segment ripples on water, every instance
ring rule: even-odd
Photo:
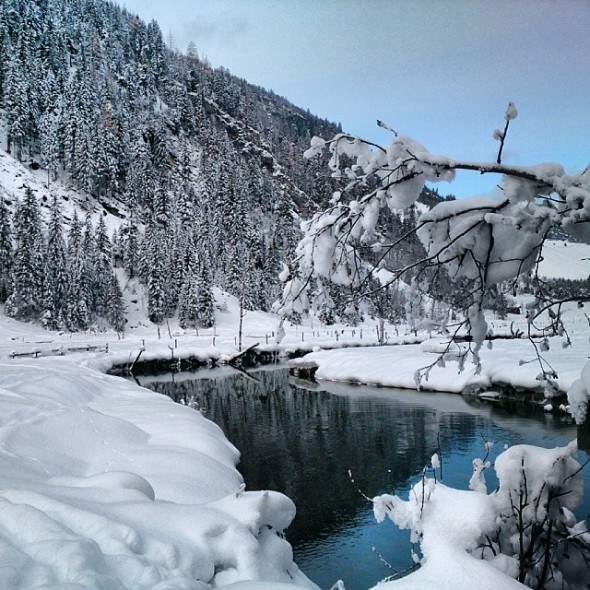
[[[523,405],[468,401],[458,395],[333,384],[315,385],[290,379],[285,369],[256,371],[249,377],[227,368],[154,378],[140,378],[141,385],[194,405],[222,428],[228,438],[242,453],[239,469],[249,489],[271,489],[283,492],[293,499],[297,507],[297,517],[286,534],[294,549],[295,560],[302,570],[323,589],[328,589],[340,578],[344,580],[347,590],[365,590],[393,572],[386,563],[398,570],[411,566],[409,532],[399,530],[389,521],[377,525],[370,506],[357,489],[370,497],[387,492],[405,495],[441,444],[444,484],[466,488],[472,472],[471,459],[484,456],[483,439],[495,441],[492,459],[507,445],[526,443],[549,447],[566,444],[576,436],[576,429],[566,417],[556,417]],[[578,510],[580,517],[590,513],[590,493],[586,493],[586,504]],[[485,472],[490,491],[497,483],[491,472]],[[590,490],[590,468],[585,473],[586,490]],[[350,481],[349,469],[356,483]]]

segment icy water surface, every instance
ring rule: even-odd
[[[226,368],[155,378],[139,378],[140,384],[195,406],[220,426],[242,454],[239,467],[249,490],[271,489],[286,493],[297,505],[297,517],[287,532],[298,566],[324,590],[329,590],[338,579],[343,579],[348,590],[365,590],[393,573],[392,568],[402,570],[411,565],[409,532],[397,530],[391,522],[376,524],[371,507],[358,490],[370,497],[386,492],[395,492],[404,496],[441,444],[444,484],[466,488],[472,471],[471,459],[484,456],[483,439],[496,442],[491,459],[507,445],[527,443],[548,447],[566,444],[576,436],[575,428],[568,419],[553,416],[523,405],[468,402],[459,395],[332,384],[316,385],[290,380],[285,369],[251,372],[252,378]],[[586,501],[577,514],[584,518],[590,511],[590,471],[586,468]],[[497,484],[491,474],[487,476],[490,491]],[[587,457],[581,452],[578,460],[584,461]]]

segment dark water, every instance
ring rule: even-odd
[[[324,590],[329,590],[338,579],[343,579],[348,590],[366,589],[393,573],[389,566],[401,571],[411,564],[409,532],[397,530],[391,522],[376,524],[371,507],[358,490],[370,497],[386,492],[403,495],[416,482],[422,469],[441,445],[444,484],[466,488],[472,471],[471,459],[484,456],[483,439],[496,442],[491,459],[507,445],[527,443],[548,447],[566,444],[576,436],[575,428],[567,418],[554,417],[530,407],[470,402],[457,395],[331,384],[314,387],[303,382],[290,381],[286,370],[253,371],[253,379],[228,369],[164,377],[159,380],[139,378],[142,385],[197,406],[209,418],[218,424],[242,453],[239,468],[249,489],[273,489],[287,494],[297,505],[297,517],[287,532],[298,566]],[[577,512],[581,518],[590,513],[590,493],[586,493],[586,504]],[[488,471],[488,490],[497,484]],[[589,468],[585,475],[586,489],[590,490]],[[579,461],[587,457],[580,453]]]

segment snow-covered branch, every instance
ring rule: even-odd
[[[319,212],[302,224],[304,235],[298,246],[295,260],[289,272],[283,277],[286,281],[283,299],[277,308],[284,313],[309,309],[316,297],[327,298],[325,286],[330,282],[353,290],[361,288],[382,267],[392,272],[392,281],[408,277],[417,266],[444,266],[452,279],[474,281],[476,287],[465,311],[477,344],[486,334],[485,325],[473,326],[483,318],[481,312],[483,295],[494,284],[513,279],[533,269],[539,257],[540,250],[550,228],[557,225],[577,237],[590,235],[590,172],[568,175],[560,164],[543,164],[526,167],[501,164],[501,150],[497,162],[471,162],[433,154],[412,138],[395,134],[389,145],[383,146],[343,133],[329,140],[314,137],[304,157],[310,158],[327,149],[331,155],[329,165],[333,176],[344,181],[343,189],[334,193],[327,209]],[[391,251],[403,243],[408,234],[387,239],[386,212],[406,209],[416,202],[426,182],[453,181],[456,169],[501,175],[500,194],[439,203],[419,218],[414,231],[427,252],[421,260],[396,268],[388,267],[387,260]],[[516,108],[510,104],[505,116],[507,126],[516,116]],[[507,129],[498,136],[502,148]]]

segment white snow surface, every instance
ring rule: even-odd
[[[474,590],[522,590],[526,587],[488,561],[480,560],[468,554],[467,550],[474,548],[476,540],[483,531],[493,531],[495,524],[492,497],[478,492],[456,490],[428,480],[426,489],[423,491],[421,482],[415,485],[406,502],[397,497],[386,495],[373,499],[376,518],[381,522],[390,511],[389,517],[400,527],[420,530],[423,536],[421,547],[424,557],[421,568],[403,579],[380,583],[372,590]],[[428,496],[422,510],[422,493]],[[392,507],[388,511],[387,504]]]
[[[47,187],[47,173],[44,169],[34,170],[29,167],[26,162],[18,162],[4,150],[0,148],[0,198],[3,198],[9,210],[15,212],[16,204],[24,198],[26,188],[30,188],[37,198],[43,219],[47,220],[53,196],[57,197],[66,225],[72,220],[75,211],[81,219],[89,212],[95,225],[99,216],[103,216],[109,235],[123,223],[127,213],[125,206],[119,201],[112,201],[108,198],[102,199],[101,203],[89,196],[85,196],[81,193],[68,186],[60,179],[53,181]]]
[[[539,523],[545,518],[551,489],[560,494],[564,520],[569,519],[569,509],[579,507],[582,491],[581,466],[573,457],[578,447],[573,443],[563,448],[545,449],[528,445],[517,445],[506,450],[496,458],[494,468],[498,476],[499,488],[489,495],[482,480],[482,487],[474,486],[469,491],[449,488],[433,478],[425,477],[410,490],[407,501],[396,495],[385,494],[373,498],[374,514],[379,523],[388,518],[402,529],[411,529],[413,541],[419,540],[422,556],[420,569],[403,579],[381,582],[373,590],[471,590],[476,587],[480,590],[501,590],[522,589],[527,587],[515,580],[518,573],[518,544],[512,554],[488,553],[482,561],[481,539],[490,539],[501,528],[505,547],[511,543],[514,535],[516,518],[510,523],[514,508],[513,499],[525,483],[528,501],[524,507],[521,515],[525,523]],[[584,523],[566,525],[571,532],[590,539]],[[565,575],[576,589],[583,573]],[[480,466],[474,460],[474,476]]]
[[[435,362],[446,347],[449,340],[440,338],[414,345],[374,347],[369,353],[367,349],[353,348],[312,352],[301,358],[301,362],[315,361],[319,366],[315,376],[319,379],[415,389],[415,372]],[[539,365],[534,362],[534,354],[530,341],[522,340],[495,340],[491,350],[484,346],[480,352],[482,368],[478,375],[476,366],[467,362],[463,371],[459,371],[458,362],[451,362],[458,345],[453,344],[443,366],[434,365],[428,379],[422,382],[422,387],[427,390],[459,393],[487,389],[501,384],[529,390],[540,388]],[[566,348],[561,347],[563,338],[551,338],[551,347],[545,356],[553,366],[559,367],[557,383],[562,391],[567,391],[578,378],[587,358],[587,336],[580,335],[573,346]],[[519,360],[527,361],[520,366]]]
[[[573,280],[586,279],[590,278],[590,244],[566,242],[559,240],[547,240],[543,248],[542,253],[543,260],[539,264],[539,275],[546,278],[561,278]]]
[[[288,498],[275,492],[244,492],[241,477],[234,467],[240,455],[218,428],[199,413],[120,378],[106,376],[67,360],[51,358],[0,362],[0,588],[21,589],[29,588],[172,589],[246,588],[261,590],[289,583],[305,589],[314,587],[294,566],[290,545],[279,535],[295,516],[295,507]],[[249,586],[233,585],[250,580]]]

